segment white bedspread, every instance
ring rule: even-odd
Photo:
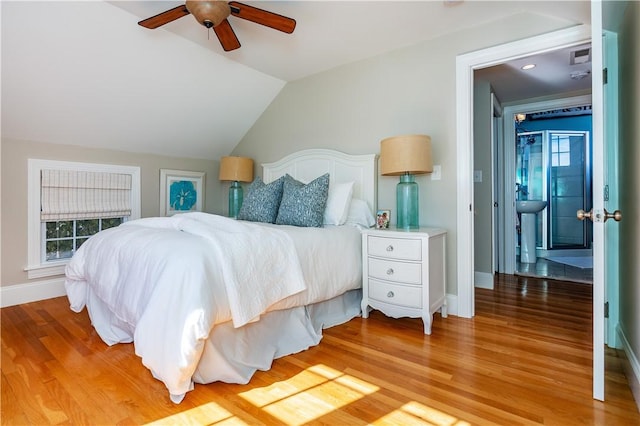
[[[84,243],[67,266],[65,285],[72,310],[80,312],[87,303],[91,314],[91,301],[98,297],[101,306],[94,306],[93,325],[106,343],[134,342],[136,352],[155,377],[163,381],[176,402],[193,387],[193,376],[202,355],[205,341],[216,324],[231,322],[235,328],[241,327],[267,312],[305,305],[328,299],[360,286],[359,265],[340,268],[338,258],[350,263],[359,256],[359,247],[355,246],[352,236],[341,241],[339,235],[346,233],[339,229],[317,229],[304,231],[298,228],[266,226],[203,213],[189,213],[166,218],[150,218],[133,221],[97,234]],[[337,243],[333,248],[327,242],[327,237]]]

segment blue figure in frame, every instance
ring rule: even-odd
[[[175,181],[170,184],[170,195],[169,202],[171,209],[178,211],[189,211],[194,207],[197,201],[197,192],[194,183],[191,181],[186,181]]]

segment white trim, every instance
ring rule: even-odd
[[[66,295],[63,277],[46,280],[0,287],[0,307],[6,307],[58,297]]]
[[[456,295],[454,294],[446,294],[446,307],[447,315],[459,316],[458,315],[458,299]]]
[[[492,202],[491,213],[491,271],[497,271],[500,260],[497,248],[503,245],[499,241],[501,234],[498,229],[500,218],[499,209],[502,204],[503,192],[500,178],[503,165],[499,157],[500,151],[500,143],[503,139],[502,134],[503,112],[503,108],[500,102],[492,91],[491,96],[492,113],[491,118],[491,192],[491,198]]]
[[[60,275],[64,275],[66,266],[69,260],[63,260],[51,265],[43,265],[32,267],[26,268],[28,279],[36,279]]]
[[[54,265],[42,262],[41,252],[42,232],[40,213],[40,198],[41,194],[40,183],[40,173],[42,169],[74,170],[130,174],[132,178],[131,199],[131,214],[130,219],[139,219],[141,214],[140,187],[140,167],[90,163],[73,162],[37,159],[28,159],[28,208],[27,217],[28,221],[27,238],[27,265],[24,269],[27,273],[29,279],[58,275],[64,272],[63,268],[67,262],[58,263]]]
[[[627,358],[623,360],[626,377],[639,410],[640,412],[640,363],[624,333],[619,324],[616,328],[618,339]]]
[[[473,209],[473,110],[473,70],[503,63],[513,59],[584,43],[591,40],[591,32],[589,26],[581,25],[570,28],[461,55],[456,58],[456,113],[457,181],[457,282],[460,316],[469,318],[474,316],[473,274],[474,270]]]
[[[476,271],[474,274],[474,287],[479,288],[494,290],[494,277],[492,273],[478,272]]]

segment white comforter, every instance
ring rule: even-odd
[[[357,230],[317,229],[266,226],[203,213],[189,213],[166,218],[150,218],[127,222],[119,227],[101,232],[84,243],[67,266],[65,287],[73,310],[79,312],[96,296],[101,302],[100,310],[106,308],[114,321],[91,321],[105,342],[109,344],[134,341],[136,353],[157,378],[164,382],[175,402],[193,387],[192,377],[202,354],[204,344],[214,325],[231,321],[234,327],[241,327],[270,311],[305,305],[328,299],[360,286],[359,262],[352,266],[336,268],[338,264],[354,263],[354,254],[359,257],[359,246],[355,245]]]

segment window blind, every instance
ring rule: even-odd
[[[131,194],[132,176],[128,174],[66,170],[41,170],[41,221],[74,220],[129,216],[131,212]]]

